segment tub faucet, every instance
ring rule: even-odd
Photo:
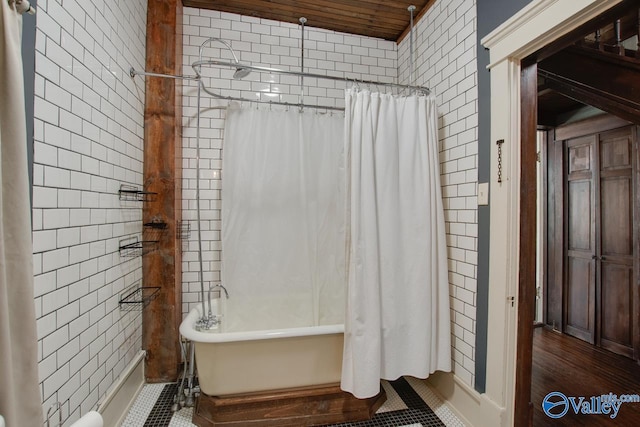
[[[219,315],[214,316],[212,312],[211,291],[217,288],[221,288],[224,292],[227,300],[229,296],[227,289],[220,283],[209,287],[208,294],[208,304],[209,302],[208,318],[209,324],[213,326],[220,324],[221,320]]]
[[[220,283],[217,284],[209,287],[208,294],[208,298],[210,302],[211,300],[211,291],[214,289],[219,287],[220,288],[223,290],[227,300],[228,298],[229,300],[229,294],[226,288]]]

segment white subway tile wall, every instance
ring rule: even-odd
[[[432,88],[437,97],[440,163],[447,232],[452,314],[452,355],[456,374],[471,386],[474,382],[477,248],[477,165],[476,10],[474,0],[459,0],[452,2],[436,2],[416,26],[415,65],[416,83]],[[259,65],[296,70],[300,68],[300,26],[225,13],[185,8],[184,63],[185,71],[198,56],[198,48],[206,37],[223,37],[239,54],[240,60]],[[409,37],[405,38],[398,48],[393,42],[332,32],[308,27],[305,36],[305,71],[375,80],[407,83],[409,77]],[[225,101],[214,101],[205,95],[201,105],[209,110],[201,116],[201,195],[204,275],[205,285],[220,280],[220,214],[221,164]],[[185,88],[183,146],[183,217],[192,222],[193,233],[185,248],[183,264],[183,314],[197,304],[199,287],[195,213],[195,125],[196,109],[195,84]],[[298,77],[253,74],[243,80],[231,80],[233,70],[208,69],[203,72],[212,78],[206,83],[225,96],[240,96],[298,103],[300,90]],[[305,78],[304,102],[343,107],[344,84]],[[231,54],[215,41],[203,55],[231,60]]]
[[[33,202],[35,301],[39,342],[39,370],[44,411],[55,401],[61,401],[63,418],[68,424],[95,407],[141,348],[141,319],[138,312],[120,311],[118,302],[121,292],[141,281],[141,258],[121,258],[118,249],[120,239],[141,235],[142,204],[118,200],[119,184],[142,185],[144,79],[129,79],[128,68],[144,69],[146,1],[84,2],[51,0],[38,2],[36,50],[34,176]],[[453,348],[456,374],[472,385],[474,372],[477,214],[477,102],[475,48],[475,0],[460,0],[452,2],[437,2],[417,26],[417,82],[434,88],[438,101],[442,183],[446,214],[453,318]],[[190,74],[190,64],[198,58],[199,45],[208,37],[220,37],[230,42],[243,62],[294,70],[300,69],[300,26],[225,13],[184,8],[184,72]],[[398,47],[392,42],[316,29],[310,21],[305,36],[305,71],[354,78],[395,82],[408,80],[408,38]],[[202,98],[200,153],[204,279],[208,283],[220,280],[220,205],[222,142],[226,101],[214,100],[207,95]],[[185,82],[183,105],[183,218],[191,223],[191,237],[183,244],[183,314],[197,303],[199,291],[195,201],[196,176],[195,83]],[[206,84],[221,94],[298,103],[300,94],[299,77],[253,73],[243,80],[232,80],[233,69],[203,68]],[[328,106],[342,106],[344,83],[306,78],[304,102]],[[231,60],[230,53],[215,41],[203,55]]]
[[[191,64],[198,59],[200,46],[207,37],[220,37],[231,44],[241,61],[254,65],[299,71],[301,63],[301,26],[239,15],[184,7],[184,32],[183,65],[185,74],[192,72]],[[304,65],[306,72],[385,82],[397,82],[397,47],[395,42],[340,33],[314,28],[312,21],[305,26]],[[200,151],[200,183],[202,242],[205,286],[220,280],[221,240],[221,187],[224,122],[227,101],[215,100],[203,93],[202,100]],[[196,83],[185,82],[183,105],[183,218],[191,224],[190,239],[184,244],[183,259],[183,315],[198,303],[200,290],[196,214]],[[202,74],[209,77],[204,83],[222,95],[294,103],[298,103],[301,89],[298,76],[253,73],[241,80],[232,79],[234,69],[202,68]],[[304,78],[304,103],[326,106],[344,106],[344,82]],[[233,56],[219,42],[213,42],[204,51],[203,58],[220,59],[231,62]],[[270,108],[263,104],[251,104],[255,108]],[[273,106],[274,110],[286,107]]]
[[[436,92],[438,111],[438,130],[441,176],[447,233],[449,271],[452,317],[452,354],[455,374],[471,386],[474,384],[475,362],[477,251],[477,165],[478,139],[476,38],[476,0],[471,0],[437,1],[421,19],[415,29],[415,80],[417,84],[428,86]],[[410,69],[410,42],[407,36],[399,46],[399,72],[400,82],[408,82]]]
[[[141,234],[142,204],[138,202],[121,202],[118,197],[120,183],[142,186],[144,78],[130,79],[128,68],[144,69],[146,22],[146,0],[114,1],[42,0],[38,3],[36,45],[33,223],[35,302],[37,316],[39,375],[44,413],[56,401],[60,402],[63,420],[67,426],[97,405],[141,349],[141,317],[139,311],[120,311],[118,301],[124,290],[141,281],[141,258],[122,258],[118,251],[120,239]]]

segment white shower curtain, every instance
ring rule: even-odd
[[[38,386],[37,342],[33,287],[33,273],[27,154],[27,144],[21,49],[22,18],[7,1],[0,1],[0,184],[2,188],[0,197],[0,413],[5,419],[7,426],[41,426],[43,421],[40,390]]]
[[[349,194],[347,227],[348,249],[348,289],[341,388],[360,398],[371,397],[379,392],[379,379],[396,379],[404,374],[424,378],[436,370],[449,371],[451,367],[448,274],[443,209],[440,186],[436,126],[436,108],[433,96],[417,96],[401,97],[351,89],[346,92],[345,135],[348,170],[347,186]]]
[[[345,278],[344,209],[344,162],[342,138],[344,118],[337,116],[307,112],[228,108],[226,119],[223,152],[222,193],[222,280],[229,292],[223,324],[229,331],[285,328],[323,324],[342,324],[344,320]]]

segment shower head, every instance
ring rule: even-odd
[[[234,50],[228,42],[222,39],[215,37],[210,37],[203,42],[200,47],[199,52],[199,60],[201,63],[202,59],[203,52],[205,45],[210,44],[213,42],[217,42],[223,44],[229,51],[233,57],[233,61],[237,66],[236,70],[233,75],[233,79],[241,79],[245,77],[251,73],[251,69],[243,67],[240,63],[239,59]],[[199,76],[200,65],[198,65],[196,70],[194,67],[194,69]]]
[[[233,76],[234,79],[241,79],[247,76],[251,73],[251,70],[247,68],[239,67],[238,67],[234,73]]]

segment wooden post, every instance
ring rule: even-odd
[[[636,50],[636,57],[640,57],[640,9],[638,9],[637,18],[636,17],[637,34],[638,40]]]
[[[181,358],[178,327],[181,320],[181,263],[180,242],[177,238],[177,224],[181,217],[181,165],[177,162],[181,157],[181,80],[154,77],[146,77],[146,88],[144,122],[144,156],[143,177],[145,190],[158,193],[153,200],[144,203],[143,222],[160,221],[167,223],[167,228],[161,233],[157,248],[143,256],[143,286],[160,286],[160,291],[157,297],[143,309],[143,348],[147,351],[145,375],[148,382],[164,382],[177,380]],[[148,0],[146,51],[146,71],[167,74],[181,74],[182,54],[182,0]]]
[[[622,43],[622,35],[621,37],[622,28],[621,19],[617,19],[614,23],[615,38],[616,42],[617,53],[622,56],[625,56],[625,49]]]
[[[537,182],[536,173],[537,163],[536,159],[537,121],[537,63],[523,63],[521,74],[521,133],[520,232],[519,276],[518,291],[518,338],[516,352],[517,367],[515,384],[514,425],[526,427],[533,424],[533,410],[531,400],[531,385],[533,338],[533,324],[535,316],[536,260],[536,190]]]

